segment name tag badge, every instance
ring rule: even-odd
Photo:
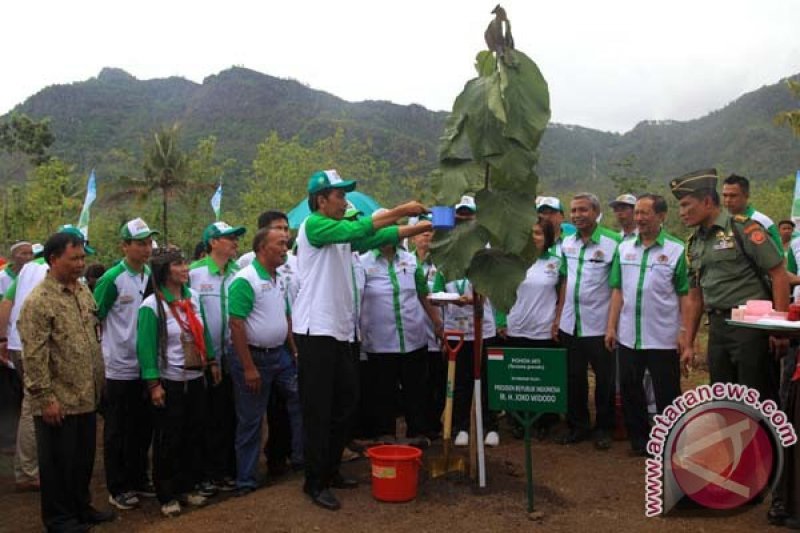
[[[117,301],[121,304],[123,305],[132,303],[134,300],[133,296],[125,294],[120,296]]]
[[[723,250],[736,248],[734,243],[731,239],[725,238],[720,240],[713,246],[713,250]]]

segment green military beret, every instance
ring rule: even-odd
[[[717,169],[711,168],[691,172],[670,181],[670,188],[673,195],[679,200],[685,196],[693,193],[706,190],[711,191],[716,190],[718,178]]]

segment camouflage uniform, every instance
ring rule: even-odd
[[[751,300],[772,300],[772,294],[768,292],[750,264],[744,253],[765,273],[783,261],[783,256],[760,223],[741,215],[732,216],[723,212],[716,219],[710,228],[699,227],[689,239],[687,250],[690,287],[702,289],[704,305],[709,315],[708,359],[711,381],[741,383],[760,391],[762,399],[777,399],[778,368],[769,352],[768,335],[762,331],[727,325],[731,310]],[[743,251],[734,235],[733,225],[742,239]]]

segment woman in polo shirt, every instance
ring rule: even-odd
[[[507,315],[496,311],[498,334],[504,338],[504,344],[509,347],[532,348],[556,348],[558,344],[552,337],[552,328],[555,318],[559,293],[561,254],[558,245],[554,244],[555,236],[554,226],[546,220],[540,220],[533,226],[532,237],[539,257],[528,270],[525,278],[517,289],[517,300]],[[537,421],[536,432],[538,438],[544,438],[552,425],[558,422],[558,415],[546,414]],[[515,437],[522,438],[522,428],[515,419],[511,419],[512,431]]]
[[[360,318],[362,346],[368,357],[367,365],[372,398],[368,402],[373,413],[372,419],[376,425],[377,434],[395,438],[395,400],[399,385],[401,389],[401,408],[406,420],[408,437],[414,437],[428,433],[425,417],[425,402],[427,378],[427,337],[426,322],[429,318],[441,335],[441,320],[427,300],[428,288],[423,272],[413,255],[393,244],[362,254],[360,261],[365,280]]]
[[[205,391],[204,366],[211,365],[213,382],[219,382],[220,374],[214,356],[210,336],[204,326],[197,293],[188,288],[189,266],[181,251],[175,247],[155,249],[151,262],[151,281],[139,310],[137,328],[137,353],[143,378],[147,383],[151,402],[154,408],[154,443],[153,476],[162,514],[173,517],[181,512],[181,504],[204,505],[207,498],[195,490],[195,486],[202,480],[203,468],[202,445],[205,410]]]
[[[533,226],[533,241],[538,253],[538,258],[528,270],[525,278],[517,290],[517,299],[506,317],[500,312],[495,313],[498,319],[498,333],[505,338],[505,345],[513,347],[523,347],[546,348],[554,347],[558,344],[553,340],[551,331],[556,312],[560,278],[559,273],[561,260],[559,252],[553,248],[554,228],[548,222],[540,221]]]

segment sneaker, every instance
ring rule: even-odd
[[[185,503],[193,506],[200,507],[206,505],[209,499],[198,492],[193,492],[189,493],[185,496]]]
[[[136,495],[132,492],[125,492],[114,496],[109,494],[109,503],[118,509],[123,510],[128,510],[133,509],[139,506],[140,501]]]
[[[218,489],[219,491],[224,492],[231,492],[236,490],[236,484],[235,480],[229,477],[225,477],[224,479],[215,482],[214,484]]]
[[[166,517],[174,517],[180,515],[181,511],[181,506],[179,502],[175,500],[172,500],[167,503],[161,506],[161,513]]]
[[[133,491],[138,497],[143,498],[154,498],[156,495],[156,490],[152,482],[147,482],[147,483],[137,488]]]
[[[469,445],[469,434],[465,431],[460,431],[457,435],[454,441],[455,446],[463,447]]]
[[[499,445],[499,434],[495,431],[491,431],[487,433],[484,442],[485,446],[495,447]]]
[[[215,496],[219,490],[215,484],[209,481],[205,481],[198,484],[194,487],[196,493],[204,497],[209,498]]]

